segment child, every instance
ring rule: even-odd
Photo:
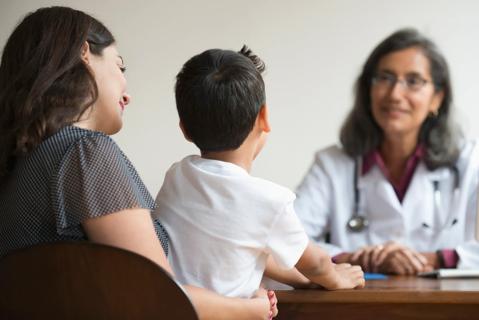
[[[270,128],[265,100],[265,88],[261,73],[265,68],[264,63],[245,46],[240,52],[215,49],[206,51],[188,60],[178,75],[175,90],[181,129],[186,139],[193,142],[201,150],[201,156],[190,156],[173,165],[167,173],[162,187],[156,199],[157,205],[156,213],[168,231],[171,241],[170,263],[180,282],[204,287],[231,297],[249,297],[258,288],[269,257],[267,274],[275,279],[300,283],[305,279],[299,272],[311,281],[328,289],[364,287],[364,278],[360,267],[345,265],[334,265],[327,254],[309,241],[294,211],[293,204],[295,197],[291,191],[274,183],[249,175],[252,163],[262,148]]]

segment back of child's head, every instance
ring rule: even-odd
[[[178,75],[175,90],[177,110],[185,133],[196,145],[202,152],[224,151],[237,149],[243,142],[251,131],[261,108],[265,103],[265,87],[261,74],[265,68],[263,61],[244,45],[240,52],[216,49],[208,50],[193,57],[185,63]]]

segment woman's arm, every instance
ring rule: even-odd
[[[185,286],[186,289],[194,305],[200,319],[215,320],[252,320],[257,319],[259,320],[270,319],[272,315],[270,312],[271,307],[268,298],[266,290],[262,289],[259,290],[254,298],[250,299],[230,298],[222,296],[202,288],[191,286]],[[274,306],[275,314],[276,315],[277,311],[276,306]]]
[[[174,274],[166,258],[166,256],[157,237],[151,218],[149,210],[145,209],[128,209],[118,212],[109,214],[99,217],[85,220],[82,224],[89,240],[93,242],[113,246],[131,251],[143,256],[155,262],[167,271],[174,276]]]
[[[95,218],[88,219],[82,223],[84,229],[90,241],[129,250],[145,257],[155,262],[174,276],[153,226],[149,210],[145,209],[128,209],[122,211]],[[227,298],[201,288],[186,286],[187,291],[195,307],[200,319],[214,320],[219,319],[269,319],[270,305],[266,292],[260,292],[257,297],[250,299],[243,299]]]

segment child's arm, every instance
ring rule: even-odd
[[[359,266],[352,266],[349,264],[333,264],[328,254],[318,246],[315,245],[310,242],[303,253],[296,265],[296,267],[302,274],[313,282],[322,286],[327,289],[331,290],[342,289],[361,288],[365,286],[364,274]]]
[[[312,282],[307,278],[300,272],[295,268],[287,270],[283,268],[279,267],[271,255],[270,254],[267,261],[265,271],[265,275],[270,278],[277,281],[291,286],[295,288],[313,288],[318,286]]]

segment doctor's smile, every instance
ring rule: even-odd
[[[388,106],[381,106],[380,109],[381,113],[387,116],[389,116],[393,118],[397,118],[403,115],[411,114],[411,111],[405,108],[401,108]]]

